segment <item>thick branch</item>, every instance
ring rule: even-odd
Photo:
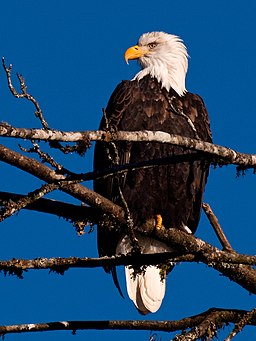
[[[69,132],[67,132],[52,130],[34,129],[16,128],[4,123],[0,125],[0,136],[13,137],[18,138],[51,141],[76,142],[83,141],[131,141],[139,142],[140,141],[147,141],[163,143],[168,143],[181,146],[190,149],[204,152],[215,158],[219,158],[227,163],[249,167],[256,167],[256,155],[240,153],[232,149],[206,142],[177,135],[174,135],[159,131],[135,131],[131,132],[127,131],[120,131],[113,133],[102,131]]]
[[[125,223],[123,210],[118,206],[113,203],[109,200],[105,198],[91,190],[77,183],[69,183],[64,175],[58,174],[53,170],[45,165],[34,159],[33,159],[11,150],[4,146],[0,145],[0,161],[2,161],[16,167],[29,173],[48,183],[61,182],[59,189],[69,194],[79,200],[99,209],[104,212],[114,216],[117,219]]]
[[[218,324],[219,327],[231,323],[238,323],[248,312],[244,310],[230,309],[224,309],[212,308],[207,311],[197,315],[188,317],[177,321],[148,321],[134,320],[120,321],[116,320],[94,321],[69,321],[53,322],[33,324],[25,324],[0,326],[0,334],[2,335],[14,333],[23,333],[45,331],[70,330],[74,333],[78,330],[89,330],[93,329],[102,330],[143,330],[173,332],[180,330],[185,330],[199,325],[208,318],[214,323]],[[256,325],[255,317],[248,322],[248,325]]]

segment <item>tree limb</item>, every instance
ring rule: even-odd
[[[219,262],[225,263],[226,267],[239,264],[250,265],[256,265],[256,256],[247,255],[235,253],[230,254],[229,252],[217,250],[220,252],[217,260],[214,254],[213,256],[211,253],[212,249],[204,250],[204,256],[201,255],[199,251],[184,254],[180,252],[169,252],[153,254],[119,255],[109,257],[107,256],[98,258],[80,257],[73,257],[63,258],[59,257],[55,258],[38,258],[30,260],[20,259],[4,260],[0,260],[0,271],[3,271],[7,273],[16,269],[18,270],[47,269],[55,271],[58,266],[59,272],[63,272],[69,268],[86,268],[107,267],[133,264],[137,266],[146,265],[152,265],[162,263],[167,261],[171,263],[190,262],[202,262],[214,268],[216,263]],[[201,242],[199,238],[197,242]],[[212,245],[207,244],[207,247]]]
[[[44,331],[70,330],[75,334],[77,330],[90,330],[94,329],[101,330],[145,330],[154,331],[173,332],[190,328],[201,325],[207,318],[211,322],[217,325],[218,329],[230,323],[235,323],[241,320],[248,312],[244,310],[230,309],[212,308],[202,313],[175,321],[164,321],[130,320],[123,321],[119,320],[91,321],[69,321],[51,322],[31,324],[24,324],[0,326],[0,335],[5,336],[3,335],[14,333],[24,333]],[[255,315],[251,320],[248,321],[248,325],[256,325]],[[192,339],[196,341],[196,338]]]
[[[50,183],[52,184],[47,184],[43,185],[38,189],[26,195],[19,197],[16,201],[10,200],[7,202],[5,206],[1,209],[0,210],[0,222],[11,216],[17,212],[22,209],[43,197],[45,195],[59,188],[59,184],[54,184]]]
[[[90,205],[101,210],[101,211],[112,215],[121,222],[125,224],[124,213],[122,209],[107,199],[78,183],[73,183],[67,179],[64,175],[58,174],[52,169],[43,164],[38,161],[11,150],[3,145],[0,145],[0,160],[6,163],[16,167],[29,173],[48,183],[54,183],[59,182],[59,189],[64,192],[69,194],[77,199]]]
[[[11,76],[12,68],[12,64],[10,64],[8,68],[6,64],[5,65],[5,60],[3,56],[2,60],[2,64],[6,74],[9,89],[15,98],[24,98],[30,101],[34,105],[36,110],[35,112],[36,118],[37,116],[40,120],[44,129],[48,129],[49,127],[46,121],[43,116],[42,111],[37,101],[32,95],[27,92],[27,87],[25,83],[25,81],[22,75],[21,74],[17,74],[18,80],[19,80],[21,93],[18,93],[14,87],[12,83]]]
[[[251,320],[255,319],[256,313],[256,308],[253,309],[242,316],[241,315],[241,319],[235,323],[235,327],[225,340],[225,341],[229,341],[235,337],[238,333],[242,331],[245,326],[248,325]]]
[[[244,166],[245,167],[256,167],[256,155],[243,153],[218,145],[203,141],[159,131],[120,131],[113,133],[102,131],[67,132],[65,132],[54,130],[34,129],[18,128],[13,127],[3,122],[0,126],[0,136],[27,139],[31,139],[49,141],[77,142],[82,141],[108,141],[106,142],[115,141],[130,141],[137,142],[146,141],[164,143],[168,143],[203,152],[214,158],[219,158],[227,163]]]
[[[209,204],[203,202],[202,207],[207,217],[217,236],[224,250],[231,252],[233,251],[233,250],[228,240],[225,235],[223,230],[220,225],[217,218],[214,214]]]
[[[92,207],[85,206],[81,206],[50,199],[41,198],[36,201],[31,203],[30,203],[22,209],[34,210],[43,213],[52,214],[65,219],[75,221],[84,220],[85,218],[91,221],[96,221],[97,217],[98,211]],[[23,195],[14,193],[4,192],[0,191],[0,206],[5,206],[8,201],[16,201],[24,197]]]

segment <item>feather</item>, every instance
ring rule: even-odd
[[[148,266],[145,271],[141,274],[137,274],[135,279],[133,273],[134,270],[130,267],[126,266],[125,268],[127,291],[128,295],[140,313],[144,315],[156,312],[160,307],[165,294],[166,279],[161,279],[160,274],[160,269],[155,266]]]
[[[140,274],[134,275],[134,269],[130,266],[126,266],[125,269],[127,292],[129,297],[134,303],[139,312],[144,315],[151,312],[152,313],[157,311],[160,307],[165,294],[166,279],[164,275],[161,277],[159,268],[155,266],[147,266],[145,270]],[[175,251],[164,243],[149,237],[141,235],[136,235],[142,254],[151,254]],[[116,253],[119,254],[127,254],[131,252],[132,246],[129,236],[125,235],[118,242]]]

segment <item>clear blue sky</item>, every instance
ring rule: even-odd
[[[255,20],[256,2],[251,0],[245,2],[216,0],[212,1],[157,1],[149,0],[133,1],[72,1],[16,1],[2,2],[0,17],[0,55],[5,57],[7,63],[12,63],[15,71],[24,74],[29,90],[38,100],[50,127],[65,130],[97,129],[101,112],[114,88],[122,79],[131,79],[138,69],[136,61],[127,66],[122,57],[127,47],[137,42],[139,36],[146,31],[159,30],[180,35],[187,45],[190,56],[187,84],[188,91],[199,93],[204,99],[209,112],[215,142],[245,152],[255,152],[255,86],[256,70],[255,61],[256,47],[255,40],[256,24]],[[101,268],[93,270],[70,270],[64,276],[50,274],[46,271],[31,271],[24,274],[24,280],[0,276],[0,289],[1,301],[0,324],[33,323],[47,321],[117,319],[142,319],[128,299],[123,300],[118,294],[109,276]],[[29,213],[24,211],[1,224],[0,235],[1,240],[0,259],[66,256],[97,256],[95,233],[77,237],[72,226],[60,219],[37,213]],[[166,298],[159,312],[150,316],[151,319],[178,319],[215,307],[250,309],[255,306],[255,299],[235,284],[204,265],[181,264],[169,275]],[[245,177],[236,177],[235,167],[230,166],[211,170],[204,200],[211,204],[233,247],[240,252],[255,254],[255,200],[256,178],[249,170]],[[148,340],[150,332],[130,332],[78,331],[75,337],[69,332],[55,332],[6,336],[8,340],[106,340]],[[0,120],[22,127],[41,127],[33,115],[33,107],[25,101],[13,99],[7,89],[4,72],[0,70]],[[41,182],[1,163],[1,190],[26,193],[40,186]],[[82,172],[92,169],[92,151],[83,160],[72,154],[66,159],[60,155],[57,159],[75,171]],[[219,246],[206,219],[203,215],[197,236]],[[255,334],[252,328],[247,328],[236,340],[251,340]],[[76,202],[66,195],[57,194],[49,196],[70,202]],[[159,333],[163,341],[169,340],[171,335]],[[18,141],[12,141],[7,144],[14,149]],[[3,138],[0,143],[8,143]]]

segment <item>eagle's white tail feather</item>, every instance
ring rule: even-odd
[[[142,314],[153,313],[157,311],[160,307],[165,294],[165,279],[161,280],[159,272],[159,268],[152,266],[148,266],[145,271],[145,273],[137,275],[135,279],[133,275],[133,268],[125,267],[127,290],[128,294],[130,298],[134,303],[136,307]]]
[[[161,279],[160,273],[160,269],[155,266],[148,266],[143,274],[138,274],[134,277],[133,273],[134,271],[131,267],[127,266],[125,268],[127,289],[128,295],[133,302],[140,313],[145,314],[152,312],[156,312],[160,307],[165,294],[166,279]],[[152,253],[169,252],[173,250],[163,243],[148,237],[144,236],[137,236],[139,244],[141,248],[142,253]],[[128,236],[124,236],[119,242],[117,248],[117,254],[128,254],[131,250],[131,244],[130,240]]]

